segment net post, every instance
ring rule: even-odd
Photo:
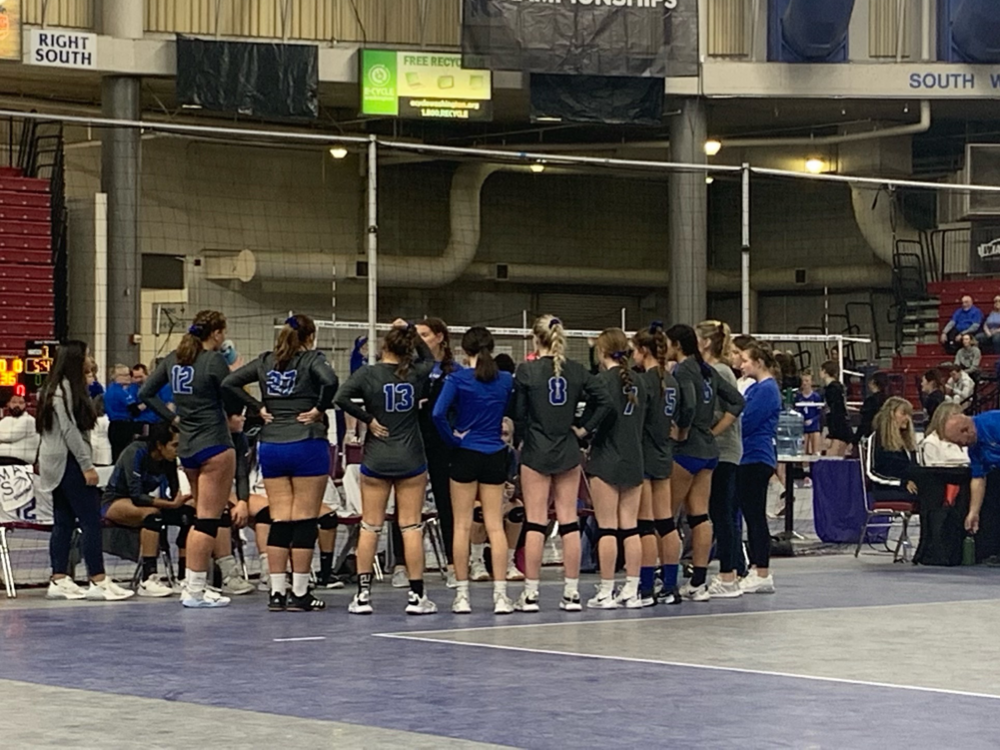
[[[749,336],[751,329],[751,300],[750,277],[750,164],[743,162],[742,169],[741,232],[742,236],[741,273],[742,333]]]
[[[377,340],[376,325],[378,312],[377,283],[378,226],[377,221],[378,200],[377,187],[377,153],[378,145],[376,136],[371,135],[368,147],[368,197],[367,220],[368,226],[367,237],[368,287],[368,324],[369,364],[375,364],[377,353]]]

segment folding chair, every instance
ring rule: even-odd
[[[868,474],[872,457],[871,437],[864,437],[859,444],[860,459],[859,463],[862,476],[862,497],[866,517],[860,533],[854,557],[858,557],[868,531],[873,528],[885,528],[887,535],[895,520],[899,519],[902,523],[901,532],[893,551],[893,562],[907,562],[912,545],[908,533],[910,519],[918,510],[918,502],[914,500],[874,500],[870,493],[870,478]],[[875,518],[884,519],[876,524],[872,522]],[[886,546],[888,550],[888,540]]]

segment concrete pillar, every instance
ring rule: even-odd
[[[109,36],[124,39],[139,39],[143,37],[144,31],[144,20],[143,13],[145,3],[135,0],[103,0],[102,21],[102,34]]]
[[[133,336],[140,332],[141,254],[138,237],[140,185],[140,131],[134,128],[108,128],[102,131],[102,192],[107,193],[107,281],[107,353],[109,364],[122,363],[130,366],[138,362],[139,346]],[[140,78],[109,75],[102,80],[102,115],[106,118],[137,121],[140,115]]]
[[[705,319],[707,312],[707,187],[704,172],[672,171],[668,181],[670,276],[669,300],[671,324],[682,323],[694,325]],[[704,102],[696,97],[677,101],[681,113],[670,117],[670,139],[671,161],[690,164],[706,164],[704,148],[707,132],[707,126]]]

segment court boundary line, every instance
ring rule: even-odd
[[[381,633],[373,636],[391,639],[417,641],[424,643],[466,646],[544,655],[637,663],[667,667],[674,667],[792,679],[801,679],[811,681],[889,689],[914,691],[1000,701],[999,695],[924,686],[898,684],[814,675],[684,662],[658,660],[645,658],[584,653],[572,651],[563,651],[443,639],[421,637],[413,634]]]

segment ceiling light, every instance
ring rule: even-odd
[[[826,171],[826,164],[822,159],[816,158],[810,158],[805,163],[805,167],[806,171],[812,174],[819,174]]]
[[[330,148],[329,152],[332,158],[340,160],[345,158],[348,154],[348,149],[343,146],[336,146],[331,148]]]
[[[715,180],[714,176],[708,175],[707,175],[705,179],[706,184],[709,185],[713,184]]]
[[[705,142],[704,147],[705,154],[709,156],[716,156],[720,151],[722,147],[722,143],[718,140],[714,139],[710,139]]]
[[[545,165],[541,163],[534,163],[530,165],[530,170],[534,173],[538,174],[545,171]]]

